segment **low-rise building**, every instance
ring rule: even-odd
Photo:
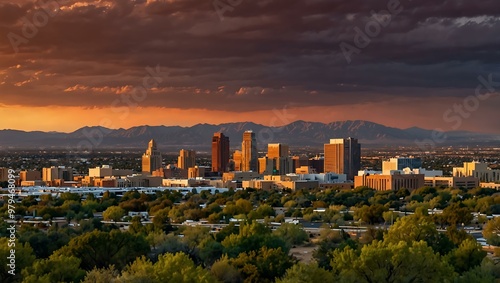
[[[467,189],[471,189],[479,187],[479,179],[474,177],[425,177],[425,186],[436,187],[456,188]]]

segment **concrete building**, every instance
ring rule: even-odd
[[[20,172],[19,179],[21,182],[26,181],[41,181],[42,179],[41,172],[37,170],[25,170]]]
[[[454,188],[467,189],[471,189],[479,187],[479,179],[474,177],[425,177],[425,186],[436,187]]]
[[[493,170],[489,167],[487,163],[479,162],[473,161],[475,162],[464,162],[463,167],[457,167],[453,168],[453,176],[458,177],[473,177],[477,178],[482,182],[500,182],[500,170]]]
[[[189,150],[181,149],[178,158],[177,167],[183,169],[188,170],[188,168],[193,167],[196,165],[196,152],[193,150]]]
[[[245,131],[243,134],[243,138],[241,150],[241,171],[252,171],[257,172],[258,162],[257,142],[254,131]]]
[[[58,167],[52,166],[49,168],[42,168],[42,180],[46,182],[50,187],[55,180],[73,181],[73,172],[71,167],[65,168],[67,167],[61,166]]]
[[[317,181],[321,184],[343,183],[347,182],[347,177],[345,174],[325,173],[306,173],[304,174],[289,174],[286,176],[291,176],[295,175],[298,176],[298,180],[304,180]]]
[[[361,165],[361,147],[357,139],[349,138],[342,139],[330,139],[330,143],[324,145],[324,173],[329,173],[330,172],[340,174],[346,174],[349,180],[352,180],[360,169]]]
[[[384,175],[389,175],[391,170],[392,171],[403,170],[404,168],[408,168],[412,169],[421,168],[422,164],[422,162],[420,158],[408,157],[397,157],[393,158],[388,159],[390,160],[383,161],[382,166],[382,171]]]
[[[151,139],[148,145],[148,147],[145,153],[143,154],[142,159],[142,170],[143,174],[150,174],[154,171],[160,168],[162,168],[162,156],[160,152],[157,147],[157,145],[154,139]]]
[[[224,182],[231,181],[235,181],[240,182],[246,180],[258,179],[263,177],[263,175],[258,173],[259,172],[247,171],[235,171],[233,172],[227,172],[223,174],[222,179]]]
[[[205,177],[205,173],[210,171],[210,168],[205,166],[196,166],[188,169],[188,178],[194,178]]]
[[[234,171],[242,171],[242,151],[238,150],[236,150],[235,152],[234,150],[233,157],[234,167]]]
[[[222,133],[218,132],[219,133],[215,133],[212,139],[212,172],[222,173],[227,172],[228,168],[229,158],[229,151],[230,145],[229,138]]]
[[[258,159],[258,165],[259,163],[258,170],[259,174],[268,175],[273,174],[273,170],[275,167],[275,160],[267,157],[267,156]]]
[[[289,146],[285,144],[277,143],[268,144],[268,150],[267,157],[273,161],[273,174],[281,174],[281,175],[295,172],[294,171],[293,166],[293,159],[289,155]],[[259,163],[260,165],[260,160]]]
[[[354,181],[354,187],[366,186],[373,189],[382,191],[393,190],[399,190],[405,188],[411,191],[419,188],[424,186],[424,178],[425,178],[423,174],[401,174],[397,173],[392,175],[370,175],[368,174],[360,176],[355,176]]]
[[[481,182],[480,185],[481,188],[489,188],[493,189],[500,190],[500,183],[494,183],[490,182],[490,183]]]
[[[319,173],[325,172],[324,167],[324,156],[320,156],[318,155],[314,157],[309,159],[308,163],[308,167],[309,166],[313,168]]]
[[[7,182],[9,180],[8,175],[8,171],[9,169],[4,167],[0,167],[0,182]]]

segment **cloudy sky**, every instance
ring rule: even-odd
[[[497,0],[390,1],[338,0],[101,0],[85,1],[63,0],[55,1],[1,0],[0,8],[0,129],[71,131],[86,125],[101,125],[114,128],[142,125],[183,125],[247,121],[270,125],[284,124],[297,120],[328,122],[340,120],[366,120],[401,128],[416,126],[432,129],[461,130],[500,133],[500,96],[495,88],[500,89],[500,7]],[[480,76],[487,82],[488,87],[481,86]]]

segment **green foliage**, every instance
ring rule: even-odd
[[[0,238],[0,282],[6,282],[4,283],[15,282],[21,282],[21,270],[32,265],[35,260],[35,255],[33,254],[33,250],[27,242],[23,244],[18,241],[13,242],[9,242],[9,238]],[[11,256],[11,250],[15,250],[15,275],[10,274],[11,267],[7,264],[11,264],[10,259],[7,258]]]
[[[331,264],[334,272],[340,276],[342,282],[447,282],[451,282],[453,278],[453,269],[434,252],[424,241],[409,243],[403,241],[396,243],[387,243],[376,241],[371,244],[364,246],[359,253],[348,247],[343,250],[336,250]]]
[[[117,276],[118,278],[119,272],[113,267],[115,266],[111,266],[108,268],[104,268],[98,269],[96,268],[92,270],[87,272],[85,277],[82,283],[105,283],[116,282]]]
[[[28,267],[22,271],[23,279],[24,277],[23,283],[48,282],[46,283],[59,282],[79,282],[85,277],[85,271],[79,268],[81,260],[73,256],[68,256],[53,254],[47,259],[36,260],[32,267]]]
[[[483,231],[483,235],[489,244],[497,246],[500,246],[500,217],[496,217],[487,222],[487,223],[484,227]]]
[[[91,270],[96,267],[101,268],[114,264],[117,268],[121,268],[136,258],[149,252],[150,248],[144,237],[140,235],[133,235],[127,232],[121,232],[118,230],[113,230],[110,232],[104,232],[96,230],[74,238],[70,241],[68,245],[55,252],[67,256],[73,256],[81,259],[81,267],[86,270]]]
[[[217,282],[216,278],[208,271],[199,266],[197,267],[189,257],[183,253],[177,253],[175,254],[167,253],[160,256],[157,262],[153,264],[152,262],[142,257],[136,260],[131,265],[127,266],[122,274],[118,279],[119,282],[140,282],[163,283],[167,282],[176,283],[187,282],[185,283],[193,282],[208,283]]]
[[[292,283],[315,282],[335,282],[334,275],[330,272],[318,266],[317,262],[313,262],[308,264],[302,263],[295,264],[291,268],[287,270],[285,276],[277,280],[276,279],[276,283]]]
[[[472,269],[481,264],[487,253],[483,251],[482,246],[472,239],[467,239],[461,243],[459,247],[451,252],[447,257],[449,262],[455,269],[457,273],[461,274]]]
[[[304,242],[308,241],[309,237],[307,233],[303,229],[302,225],[298,224],[298,225],[291,223],[283,223],[280,227],[273,232],[273,234],[281,238],[290,246],[303,244]]]
[[[245,282],[274,282],[276,278],[283,276],[288,268],[292,267],[295,262],[280,248],[275,249],[271,248],[263,247],[261,249],[248,252],[240,253],[237,258],[230,260],[231,265],[237,268],[245,280]]]
[[[121,207],[117,206],[110,206],[102,213],[104,220],[110,221],[114,221],[116,222],[121,220],[121,219],[125,214],[125,212]]]

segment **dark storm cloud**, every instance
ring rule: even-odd
[[[29,1],[14,1],[0,5],[0,73],[0,89],[3,104],[38,105],[79,105],[87,107],[107,107],[128,90],[141,85],[146,66],[161,66],[163,79],[157,89],[149,90],[147,99],[140,102],[141,106],[188,108],[204,108],[237,111],[268,109],[285,104],[311,106],[356,104],[403,97],[467,96],[477,86],[477,75],[498,72],[496,66],[500,60],[499,16],[500,8],[497,1],[399,1],[402,8],[360,54],[354,54],[349,65],[338,47],[341,42],[353,43],[355,26],[363,29],[371,19],[371,11],[386,10],[389,1],[360,1],[318,0],[297,1],[281,0],[243,1],[239,5],[224,13],[224,21],[220,21],[211,0],[184,0],[136,1],[122,0],[117,1],[64,1],[59,12],[48,20],[47,24],[38,28],[37,34],[19,46],[19,53],[14,51],[7,35],[11,32],[22,37],[26,19],[33,22],[33,15],[44,11],[40,5]]]

